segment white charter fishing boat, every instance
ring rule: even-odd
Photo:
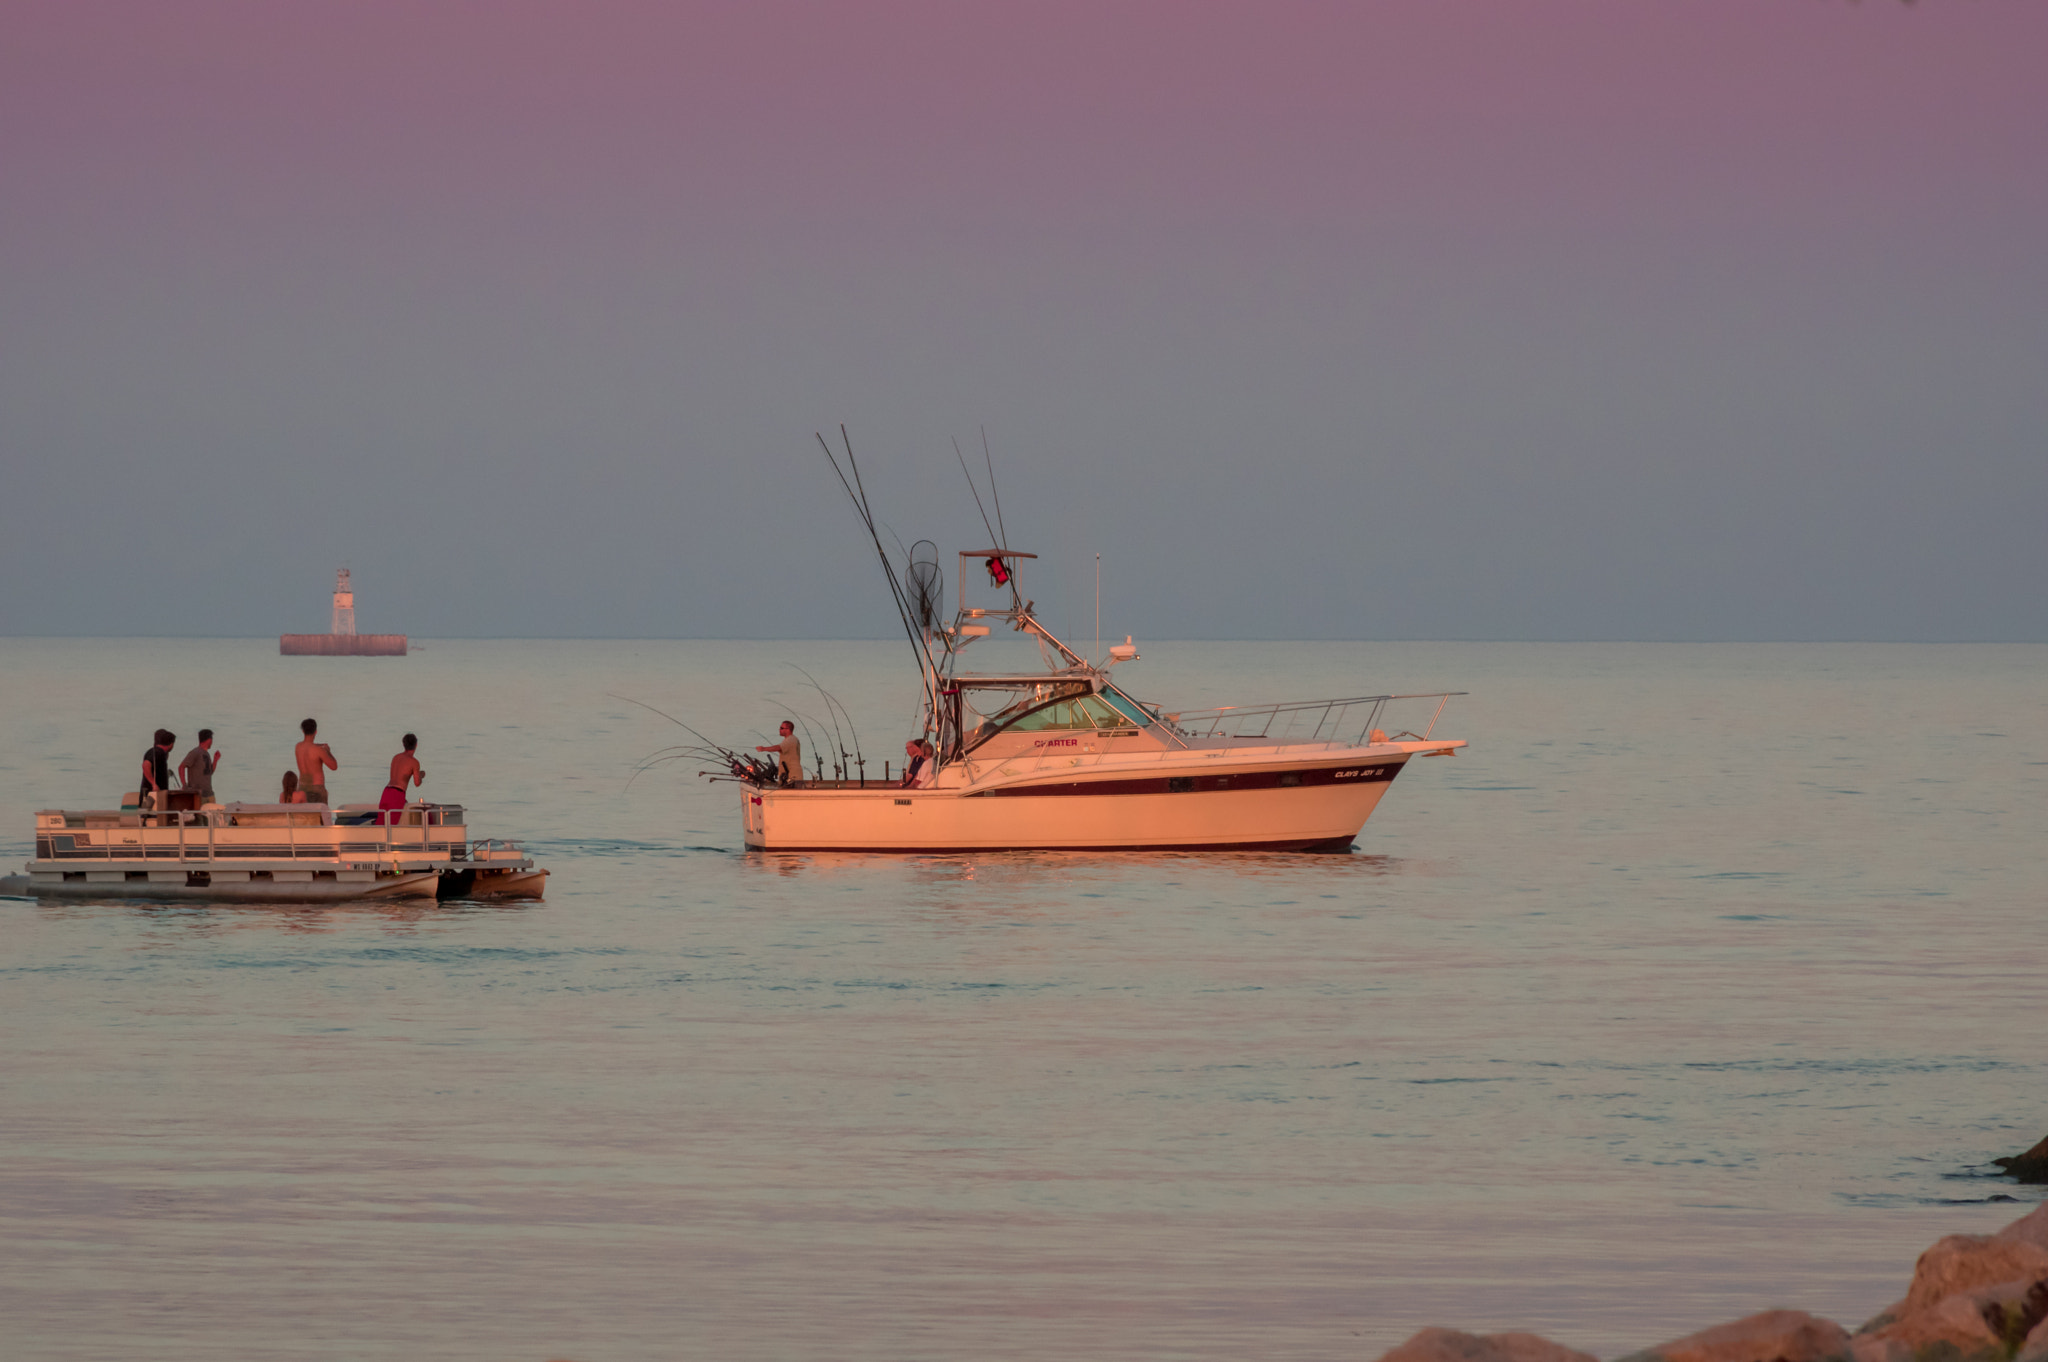
[[[740,790],[745,843],[750,849],[903,852],[1012,849],[1347,851],[1391,784],[1411,759],[1451,754],[1466,743],[1432,736],[1450,693],[1369,696],[1170,713],[1136,697],[1113,677],[1113,668],[1139,660],[1128,638],[1099,662],[1083,657],[1045,628],[1018,587],[1017,570],[1035,555],[1000,547],[960,552],[958,605],[951,621],[943,620],[936,548],[920,540],[901,574],[882,545],[848,446],[843,481],[870,531],[921,669],[921,724],[935,746],[934,758],[910,786],[852,778],[843,763],[832,778],[803,779],[725,752]],[[1042,665],[1036,670],[975,672],[962,667],[963,655],[999,623],[1037,643]],[[969,607],[964,581],[977,563],[996,592],[996,604]],[[1395,721],[1415,726],[1388,736]]]
[[[422,802],[386,811],[372,805],[254,804],[238,802],[161,810],[43,810],[36,813],[35,854],[22,875],[0,877],[0,893],[60,898],[240,901],[311,903],[368,898],[542,897],[547,875],[517,842],[469,839],[463,806]],[[173,804],[189,802],[181,792],[172,792]]]

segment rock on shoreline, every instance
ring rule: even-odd
[[[1772,1310],[1687,1335],[1629,1355],[1620,1362],[2048,1362],[2048,1203],[1991,1235],[1949,1235],[1921,1254],[1906,1296],[1851,1334],[1837,1324],[1797,1310]],[[1426,1328],[1383,1356],[1379,1362],[1596,1362],[1590,1355],[1528,1333],[1474,1335],[1443,1328]],[[2048,1158],[2046,1141],[2033,1153]]]
[[[1994,1159],[1993,1163],[2020,1182],[2032,1184],[2048,1184],[2048,1138],[2044,1138],[2040,1143],[2019,1155]]]

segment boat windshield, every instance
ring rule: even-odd
[[[1152,722],[1152,718],[1139,703],[1114,690],[1105,690],[1098,693],[1095,698],[1113,708],[1124,716],[1126,724],[1144,727]]]
[[[1076,730],[1087,729],[1126,729],[1134,726],[1134,721],[1101,695],[1084,694],[1051,702],[1021,715],[1006,726],[1017,731]]]
[[[1095,693],[1086,682],[1066,682],[1035,686],[1020,695],[1013,690],[1004,695],[1009,702],[987,717],[974,716],[971,704],[968,713],[975,718],[963,746],[969,750],[1001,732],[1124,730],[1143,727],[1153,722],[1136,704],[1112,692]]]

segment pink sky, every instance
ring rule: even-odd
[[[602,217],[606,210],[831,238],[859,226],[1099,223],[1179,213],[1337,229],[1350,214],[1440,218],[1472,210],[1594,232],[1684,212],[1770,220],[1853,212],[1943,226],[1942,202],[2041,209],[2039,76],[2048,19],[2039,5],[1978,3],[1963,17],[1892,3],[1569,3],[1535,6],[1433,1],[1382,5],[1035,5],[34,4],[13,6],[0,72],[9,178],[52,198],[29,215],[76,225],[150,195],[233,192],[274,213],[535,210]]]
[[[983,422],[1106,485],[1144,487],[1162,465],[1200,479],[1233,475],[1251,442],[1291,451],[1293,479],[1327,486],[1354,476],[1332,445],[1355,439],[1404,496],[1461,498],[1517,576],[1558,585],[1497,615],[1481,569],[1409,620],[1357,614],[1339,632],[1395,628],[1631,630],[1738,599],[1708,632],[1783,608],[1772,588],[1822,536],[1845,585],[1767,630],[1876,629],[1916,590],[1930,631],[1958,587],[2034,571],[1992,535],[1945,580],[1905,568],[1870,527],[1919,535],[1909,553],[1949,561],[1974,512],[2041,492],[2021,465],[2040,445],[2048,216],[2047,6],[1830,0],[1288,5],[953,4],[77,3],[14,4],[0,61],[0,340],[16,361],[0,442],[110,480],[151,447],[182,448],[266,509],[308,494],[367,495],[263,462],[279,446],[347,450],[381,468],[440,449],[453,486],[492,468],[515,472],[602,531],[615,497],[557,485],[546,441],[577,440],[633,504],[671,494],[646,470],[676,446],[750,519],[777,498],[717,451],[775,449],[842,418],[922,457]],[[1620,498],[1583,563],[1512,539],[1531,487]],[[1715,532],[1757,537],[1762,575],[1627,536],[1689,499]],[[1664,585],[1591,602],[1620,561]],[[2027,637],[2048,629],[2041,608],[1992,602],[1972,631],[2021,609]],[[1258,489],[1241,501],[1286,524],[1286,499]],[[727,626],[668,614],[652,630]],[[1849,582],[1901,573],[1860,601]],[[14,608],[0,630],[51,627]]]

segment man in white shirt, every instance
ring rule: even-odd
[[[936,773],[936,765],[933,745],[927,739],[912,739],[905,743],[906,764],[905,771],[901,784],[903,788],[925,788],[931,785]]]

